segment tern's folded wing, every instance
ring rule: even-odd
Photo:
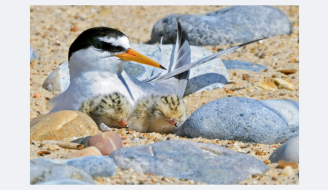
[[[181,24],[177,21],[178,30],[177,31],[177,39],[175,47],[174,56],[174,58],[172,64],[170,64],[168,68],[168,72],[170,72],[174,71],[183,66],[190,64],[191,60],[190,50],[190,46],[188,40],[188,36],[186,32],[182,29]],[[182,98],[185,92],[187,86],[189,74],[189,70],[180,73],[173,78],[169,80],[157,80],[151,83],[158,86],[164,86],[173,89],[174,93],[178,95],[178,96]],[[158,77],[158,75],[147,80],[149,81]]]
[[[191,68],[195,67],[204,63],[212,60],[226,54],[231,52],[234,51],[239,48],[266,38],[262,38],[262,39],[255,40],[238,45],[225,50],[219,52],[203,58],[196,61],[190,64],[185,65],[173,71],[155,78],[153,79],[152,80],[152,81],[163,80],[170,78],[191,69]]]

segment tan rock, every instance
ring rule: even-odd
[[[293,171],[291,166],[286,166],[281,172],[280,174],[282,175],[289,176],[293,175]]]
[[[66,159],[74,158],[79,157],[85,156],[98,155],[102,155],[101,152],[95,147],[91,146],[87,148],[84,148],[86,149],[76,151],[66,155]]]
[[[260,81],[258,82],[257,82],[253,85],[256,86],[264,90],[269,91],[274,91],[275,89],[274,87],[276,86],[272,83],[264,82],[265,81]]]
[[[83,113],[76,111],[65,110],[47,114],[34,118],[30,122],[30,141],[37,140],[39,141],[44,140],[61,140],[65,138],[69,138],[83,136],[92,136],[97,134],[100,132],[96,124],[90,117]]]
[[[288,75],[290,74],[293,74],[297,72],[297,70],[295,69],[287,69],[283,70],[279,70],[277,71]]]
[[[106,131],[108,132],[101,133],[97,135],[91,137],[88,142],[88,146],[93,146],[97,148],[103,155],[108,155],[114,151],[123,147],[123,144],[120,135],[115,132],[111,131]]]
[[[275,78],[273,79],[275,84],[276,84],[279,89],[282,89],[295,90],[295,86],[294,84],[283,79],[277,78]]]

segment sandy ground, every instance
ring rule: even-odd
[[[225,6],[30,6],[30,44],[40,58],[30,65],[30,119],[49,112],[46,107],[47,102],[54,97],[52,93],[42,88],[42,84],[50,73],[61,63],[67,60],[69,46],[78,35],[87,28],[98,26],[109,26],[120,30],[129,37],[130,42],[137,43],[146,43],[150,38],[152,27],[158,20],[169,14],[200,14],[216,10]],[[223,88],[186,96],[187,106],[191,113],[204,104],[213,100],[230,96],[246,97],[260,100],[275,99],[287,99],[299,102],[299,29],[299,6],[274,6],[281,10],[289,17],[293,27],[293,33],[288,36],[276,36],[265,40],[261,43],[254,43],[227,55],[221,57],[221,59],[241,60],[265,65],[268,67],[267,71],[257,72],[242,70],[229,70],[229,83]],[[212,143],[224,146],[232,150],[250,155],[263,161],[267,161],[270,155],[281,144],[258,144],[216,139],[194,138],[179,137],[173,134],[163,135],[156,133],[142,133],[120,129],[112,129],[122,135],[124,147],[143,145],[160,141],[167,140],[167,138],[185,140],[196,142]],[[154,175],[137,173],[131,170],[121,171],[118,167],[118,174],[109,178],[95,178],[97,184],[205,184],[192,181]],[[282,169],[277,167],[277,164],[267,164],[271,169],[262,175],[251,176],[246,180],[237,184],[299,184],[298,169],[293,169],[293,175],[287,176],[280,174]],[[277,88],[273,91],[265,91],[253,85],[257,82],[262,81],[271,83],[273,78],[278,77],[295,84],[295,91]],[[63,159],[69,151],[75,151],[60,148],[43,157]],[[39,142],[34,142],[30,147],[30,158],[37,158],[37,152],[42,149],[38,146]],[[222,45],[218,46],[205,46],[205,48],[213,52],[230,47],[230,45]],[[286,75],[277,71],[285,69],[297,69],[295,74]],[[41,98],[34,98],[34,93],[41,92]],[[244,74],[248,74],[248,80],[243,79]],[[131,138],[141,137],[145,138],[137,140]]]

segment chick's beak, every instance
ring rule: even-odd
[[[166,70],[166,68],[165,68],[155,61],[141,54],[130,48],[126,53],[116,55],[114,56],[118,57],[122,60],[132,61],[148,65],[159,68]]]
[[[117,123],[119,124],[123,126],[123,127],[127,127],[126,121],[123,119],[122,119],[118,122]]]
[[[177,121],[179,121],[175,118],[171,119],[173,120],[167,120],[169,123],[170,124],[176,127],[177,127]]]

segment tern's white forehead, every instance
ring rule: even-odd
[[[110,43],[115,46],[121,46],[125,48],[125,49],[129,49],[130,47],[128,38],[126,36],[114,37],[110,37],[107,36],[103,37],[98,37],[98,39],[104,42],[109,43]]]

